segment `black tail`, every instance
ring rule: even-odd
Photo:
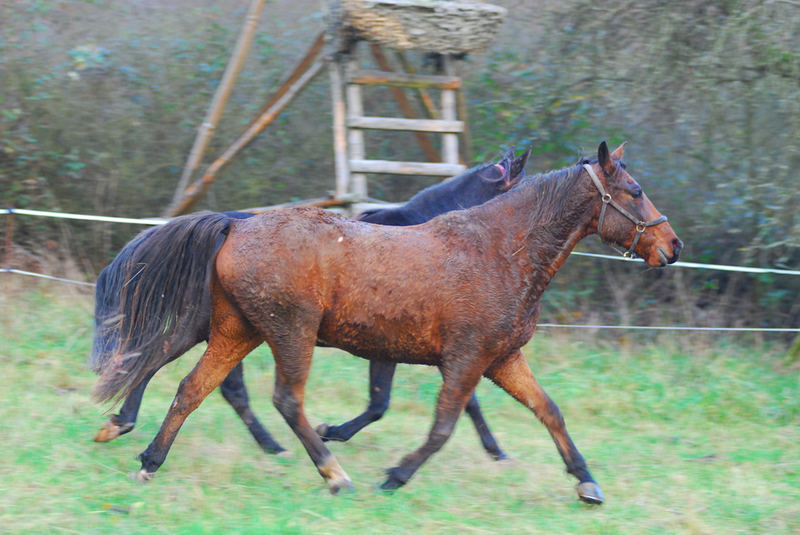
[[[204,213],[175,218],[167,224],[144,231],[131,241],[103,271],[98,279],[96,290],[95,329],[92,353],[89,360],[90,367],[100,375],[93,395],[100,401],[124,397],[152,370],[160,368],[169,360],[169,347],[178,347],[181,336],[195,336],[197,331],[191,323],[197,316],[207,316],[206,310],[210,305],[210,278],[213,261],[229,230],[231,219],[224,214]]]

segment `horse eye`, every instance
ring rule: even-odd
[[[642,191],[641,189],[637,189],[633,191],[632,190],[631,194],[633,198],[637,199],[642,197]]]

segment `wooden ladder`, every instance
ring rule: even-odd
[[[424,75],[413,73],[361,69],[355,60],[332,61],[329,67],[332,91],[334,128],[334,148],[336,164],[336,198],[349,198],[358,203],[367,198],[368,189],[365,173],[436,176],[443,177],[455,176],[467,169],[459,160],[458,135],[465,130],[464,120],[458,120],[456,91],[461,87],[461,79],[453,74],[452,58],[443,56],[443,75]],[[433,119],[380,117],[364,115],[362,89],[366,85],[378,85],[400,88],[441,89],[441,103],[440,118]],[[416,133],[438,133],[442,134],[441,163],[366,159],[363,130],[408,131]],[[395,94],[401,111],[407,115],[412,114],[402,101],[401,95]],[[381,65],[388,67],[374,47],[373,52]],[[437,157],[428,150],[428,157]]]

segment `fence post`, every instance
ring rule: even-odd
[[[11,254],[13,241],[14,229],[14,214],[13,209],[9,207],[5,225],[5,232],[3,249],[3,253],[0,257],[5,267],[10,267]]]

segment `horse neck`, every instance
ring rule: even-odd
[[[565,261],[577,243],[586,236],[594,232],[592,221],[597,217],[600,196],[581,169],[572,168],[532,178],[522,185],[494,201],[485,204],[480,208],[490,213],[488,220],[495,231],[495,238],[505,253],[527,268],[525,270],[544,278],[545,285],[552,278]]]

